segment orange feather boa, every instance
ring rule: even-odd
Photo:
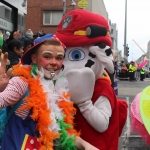
[[[39,139],[40,147],[41,145],[40,150],[53,150],[53,141],[58,138],[59,138],[60,134],[52,131],[48,130],[48,126],[51,125],[52,121],[49,114],[50,114],[51,110],[47,108],[46,94],[48,93],[44,93],[41,85],[39,79],[39,75],[35,78],[31,77],[30,74],[31,70],[31,66],[23,66],[20,64],[17,65],[12,68],[14,69],[13,76],[20,76],[21,79],[28,83],[29,87],[29,94],[24,100],[28,101],[26,102],[28,103],[21,108],[22,109],[28,108],[26,109],[32,109],[33,113],[31,116],[31,118],[35,121],[37,121],[36,130],[39,131],[40,135]],[[64,122],[72,126],[72,128],[67,130],[70,135],[79,135],[73,127],[73,121],[74,117],[72,116],[76,113],[76,109],[73,106],[73,102],[69,101],[69,102],[63,99],[58,103],[58,106],[62,109],[65,115]],[[70,95],[69,93],[63,93],[63,96],[67,99],[69,99]]]

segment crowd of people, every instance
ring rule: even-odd
[[[145,66],[144,66],[141,68],[138,67],[140,66],[135,63],[137,62],[131,61],[130,63],[126,63],[126,65],[124,61],[121,61],[119,64],[116,60],[115,65],[116,78],[117,78],[121,80],[133,81],[138,81],[136,80],[144,81],[144,80],[146,76],[149,77],[148,73],[147,75],[146,73]]]
[[[40,31],[35,34],[34,35],[31,29],[28,29],[25,34],[26,35],[21,35],[19,30],[15,30],[8,34],[9,33],[5,33],[7,34],[7,38],[4,38],[2,33],[0,33],[0,48],[2,51],[2,53],[8,52],[8,55],[9,65],[7,65],[7,69],[11,68],[14,65],[18,64],[20,61],[20,59],[23,54],[24,53],[30,48],[34,45],[34,41],[36,38],[44,36],[45,34],[43,30]]]
[[[126,63],[122,60],[121,62],[115,61],[114,62],[114,73],[110,74],[107,70],[108,69],[105,69],[107,72],[109,76],[111,81],[111,85],[114,90],[116,95],[118,95],[118,80],[121,80],[128,81],[132,82],[140,80],[140,81],[144,81],[144,80],[147,76],[149,79],[150,75],[150,71],[146,72],[145,68],[145,64],[143,67],[138,67],[140,66],[136,64],[136,62],[131,61],[130,63]]]

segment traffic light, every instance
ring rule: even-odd
[[[129,54],[129,47],[127,45],[126,50],[126,55],[128,58]]]

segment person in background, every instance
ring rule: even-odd
[[[25,52],[35,44],[33,42],[34,40],[30,38],[23,37],[19,39],[23,44],[24,50],[23,48],[24,52]]]
[[[121,70],[121,74],[124,81],[126,77],[127,79],[126,73],[128,69],[127,68],[125,64],[126,63],[122,63]]]
[[[150,68],[148,68],[149,72],[148,74],[148,78],[150,78]]]
[[[143,66],[140,70],[140,81],[144,81],[145,77],[145,70]]]
[[[34,34],[33,33],[31,29],[28,29],[25,34],[25,37],[28,38],[32,39]]]
[[[9,68],[19,63],[20,61],[20,59],[24,51],[23,50],[23,44],[20,40],[16,39],[14,39],[10,41],[7,46],[8,56],[8,58],[10,62]]]
[[[129,65],[129,77],[130,75],[129,81],[136,81],[135,78],[135,72],[137,69],[134,62],[132,60]]]
[[[8,32],[7,30],[6,33],[4,35],[4,41],[5,41],[9,38],[10,34],[9,30]]]
[[[121,63],[119,61],[118,66],[119,74],[119,78],[121,78]]]
[[[14,30],[10,35],[8,39],[6,40],[6,44],[8,44],[12,39],[16,39],[21,38],[21,35],[19,30]]]
[[[24,42],[24,52],[25,52],[34,45],[33,40],[31,39],[26,39],[28,40]]]
[[[127,67],[126,76],[128,79],[129,81],[129,65],[130,64],[126,63],[126,69]]]
[[[9,37],[4,43],[2,49],[3,54],[5,52],[7,52],[7,46],[10,41],[14,39],[18,39],[21,38],[21,35],[19,30],[15,30],[12,32],[11,33]]]
[[[114,90],[116,95],[118,95],[118,82],[119,74],[118,65],[118,61],[115,61],[114,65],[115,69],[113,70],[115,70],[114,81]]]
[[[116,95],[118,95],[118,82],[117,75],[118,63],[116,60],[114,63],[114,67],[113,80],[111,81],[113,81],[112,85],[114,86],[112,86],[114,90]],[[114,59],[115,61],[116,54],[114,50],[112,50],[113,61]]]
[[[119,78],[119,71],[118,67],[119,65],[118,61],[115,61],[114,65],[115,65],[116,78]]]
[[[134,64],[137,69],[135,70],[134,77],[137,82],[138,78],[140,78],[140,74],[137,63],[136,62],[135,60],[134,63]]]
[[[114,66],[114,90],[116,95],[118,95],[118,79],[119,75],[118,68],[118,63],[119,62],[115,61]]]
[[[38,37],[41,37],[45,35],[44,30],[40,30],[37,34]]]
[[[2,48],[3,44],[3,35],[0,31],[0,50]]]
[[[137,69],[135,75],[136,73],[135,78],[136,76],[136,80],[140,79],[140,68],[139,70],[138,66],[137,64]]]

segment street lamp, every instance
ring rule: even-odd
[[[127,0],[125,0],[125,21],[124,34],[124,58],[127,59],[126,53],[126,49],[127,43],[126,45],[126,40],[127,26]]]
[[[73,0],[71,0],[71,4],[70,5],[74,7],[75,5],[76,7],[76,2]]]
[[[66,0],[63,0],[62,5],[63,3],[63,15],[65,15],[66,11]]]
[[[25,7],[26,5],[27,0],[24,0],[22,4],[22,7]]]

